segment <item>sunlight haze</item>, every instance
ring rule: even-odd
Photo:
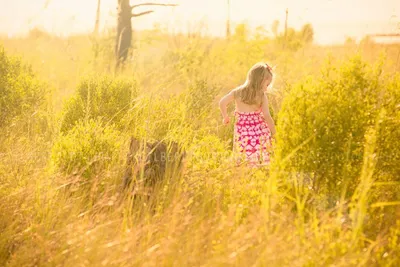
[[[231,11],[232,27],[237,23],[245,22],[254,27],[262,25],[269,31],[274,20],[280,20],[280,31],[283,30],[286,8],[290,9],[288,25],[297,29],[306,23],[311,23],[315,30],[315,38],[317,43],[325,44],[343,42],[347,36],[360,40],[365,34],[382,33],[400,33],[400,4],[398,0],[384,0],[380,1],[364,0],[355,0],[351,1],[343,0],[306,0],[302,1],[290,0],[273,1],[259,0],[231,0]],[[31,29],[37,27],[52,33],[65,36],[70,34],[92,32],[94,24],[97,0],[18,0],[12,1],[0,0],[3,7],[0,11],[0,34],[11,36],[25,34]],[[183,31],[201,29],[210,35],[223,35],[225,31],[225,22],[227,15],[227,0],[205,0],[201,1],[187,0],[165,1],[154,1],[162,3],[178,3],[179,7],[145,7],[138,11],[155,10],[153,14],[135,18],[132,26],[136,29],[145,29],[152,28],[155,23],[159,24],[171,31]],[[101,29],[110,28],[115,26],[117,0],[101,0]]]

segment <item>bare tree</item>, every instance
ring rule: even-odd
[[[96,19],[95,23],[94,34],[97,35],[98,35],[99,31],[99,26],[100,16],[100,12],[101,0],[98,0],[96,15]]]
[[[287,42],[288,30],[288,9],[287,7],[286,12],[285,24],[284,37],[284,44],[285,46]]]
[[[283,47],[286,47],[288,36],[288,31],[287,24],[289,17],[289,10],[290,9],[286,8],[286,12],[285,25],[285,31],[284,40]]]
[[[134,9],[139,7],[146,6],[178,6],[175,4],[149,3],[143,3],[134,5],[130,5],[129,0],[118,0],[118,11],[117,32],[115,49],[116,57],[116,68],[118,69],[123,62],[127,59],[128,53],[131,45],[132,37],[132,25],[131,20],[133,17],[137,17],[148,14],[149,14],[155,11],[150,10],[138,13],[133,13]]]
[[[228,9],[226,25],[226,36],[229,40],[231,33],[230,18],[230,0],[227,0],[227,9]]]

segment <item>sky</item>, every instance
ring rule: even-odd
[[[400,0],[241,0],[231,0],[230,14],[233,24],[247,22],[251,27],[262,26],[270,30],[273,20],[279,20],[283,31],[285,16],[285,9],[289,10],[288,26],[298,29],[306,23],[311,23],[315,31],[315,41],[321,44],[342,43],[348,36],[358,40],[367,34],[382,33],[393,33],[400,34]],[[55,34],[64,36],[75,33],[93,32],[97,4],[97,0],[0,0],[0,34],[11,36],[26,34],[30,29],[38,27]],[[168,3],[177,3],[179,7],[161,7],[141,8],[138,12],[145,11],[149,9],[155,10],[154,14],[133,18],[133,26],[137,29],[150,29],[156,24],[162,25],[171,31],[184,31],[201,29],[211,35],[223,35],[225,31],[225,23],[228,13],[227,0],[155,0],[149,2]],[[101,29],[115,27],[117,0],[101,0]],[[149,1],[130,0],[135,4]]]

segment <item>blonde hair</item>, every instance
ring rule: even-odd
[[[235,90],[234,95],[235,97],[239,97],[243,103],[250,105],[262,105],[262,100],[263,92],[262,87],[264,80],[270,75],[272,80],[273,75],[272,72],[272,68],[265,63],[257,63],[248,71],[246,82]]]

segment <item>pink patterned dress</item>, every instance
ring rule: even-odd
[[[269,152],[271,148],[271,132],[267,124],[264,120],[262,111],[252,112],[243,112],[235,111],[236,122],[234,129],[234,152],[239,156],[238,161],[238,165],[242,160],[246,160],[250,166],[268,165],[270,161],[270,154]]]

